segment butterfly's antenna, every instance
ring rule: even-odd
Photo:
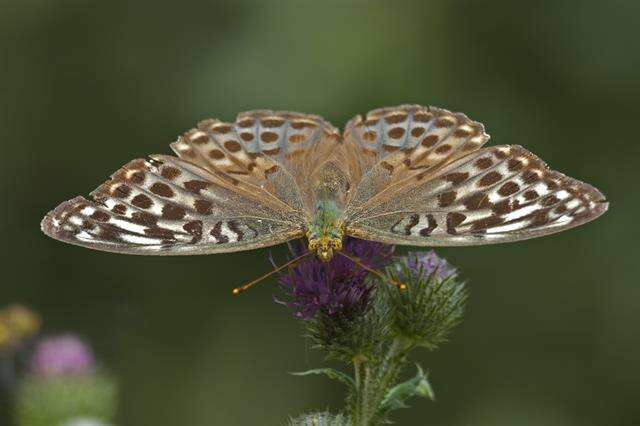
[[[406,284],[397,281],[385,275],[378,271],[367,266],[361,262],[355,257],[349,255],[341,251],[336,252],[341,255],[362,268],[384,280],[389,282],[400,290],[402,291],[406,290]]]
[[[269,272],[254,280],[244,285],[237,287],[232,290],[233,295],[238,295],[244,292],[256,284],[276,273],[284,269],[293,265],[308,256],[314,253],[312,252],[307,252],[291,260]]]

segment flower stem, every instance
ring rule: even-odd
[[[382,402],[387,392],[392,386],[404,363],[405,355],[412,345],[411,341],[401,337],[396,337],[390,345],[388,350],[380,364],[376,366],[372,366],[364,356],[354,358],[355,378],[356,385],[355,394],[355,404],[352,419],[354,426],[372,426],[381,407]],[[377,367],[377,371],[373,372],[371,367]]]
[[[361,422],[363,418],[365,388],[364,384],[366,380],[366,372],[364,365],[366,361],[366,357],[362,355],[358,355],[353,358],[355,382],[354,399],[354,404],[352,416],[352,419],[354,426],[365,425]]]

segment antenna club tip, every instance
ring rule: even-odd
[[[404,283],[399,283],[398,287],[400,291],[405,291],[407,289],[407,285]]]
[[[237,296],[241,294],[242,290],[239,288],[235,288],[232,290],[232,294],[235,296]]]

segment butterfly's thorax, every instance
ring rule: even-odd
[[[329,162],[323,167],[313,183],[313,190],[315,201],[314,214],[307,231],[307,237],[309,241],[309,251],[316,251],[319,258],[324,261],[328,261],[332,258],[334,250],[341,250],[344,233],[342,217],[344,205],[349,187],[347,179],[335,163]]]

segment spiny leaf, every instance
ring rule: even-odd
[[[416,365],[418,371],[414,377],[404,382],[397,385],[388,391],[384,399],[381,407],[384,412],[388,412],[396,409],[408,407],[405,402],[410,398],[414,396],[418,396],[430,399],[431,401],[435,400],[435,396],[427,376],[419,365]]]
[[[340,381],[350,387],[350,388],[355,387],[355,383],[353,379],[344,373],[334,369],[330,368],[320,368],[316,369],[313,369],[301,372],[295,372],[289,373],[296,376],[319,375],[324,375],[334,380]]]

